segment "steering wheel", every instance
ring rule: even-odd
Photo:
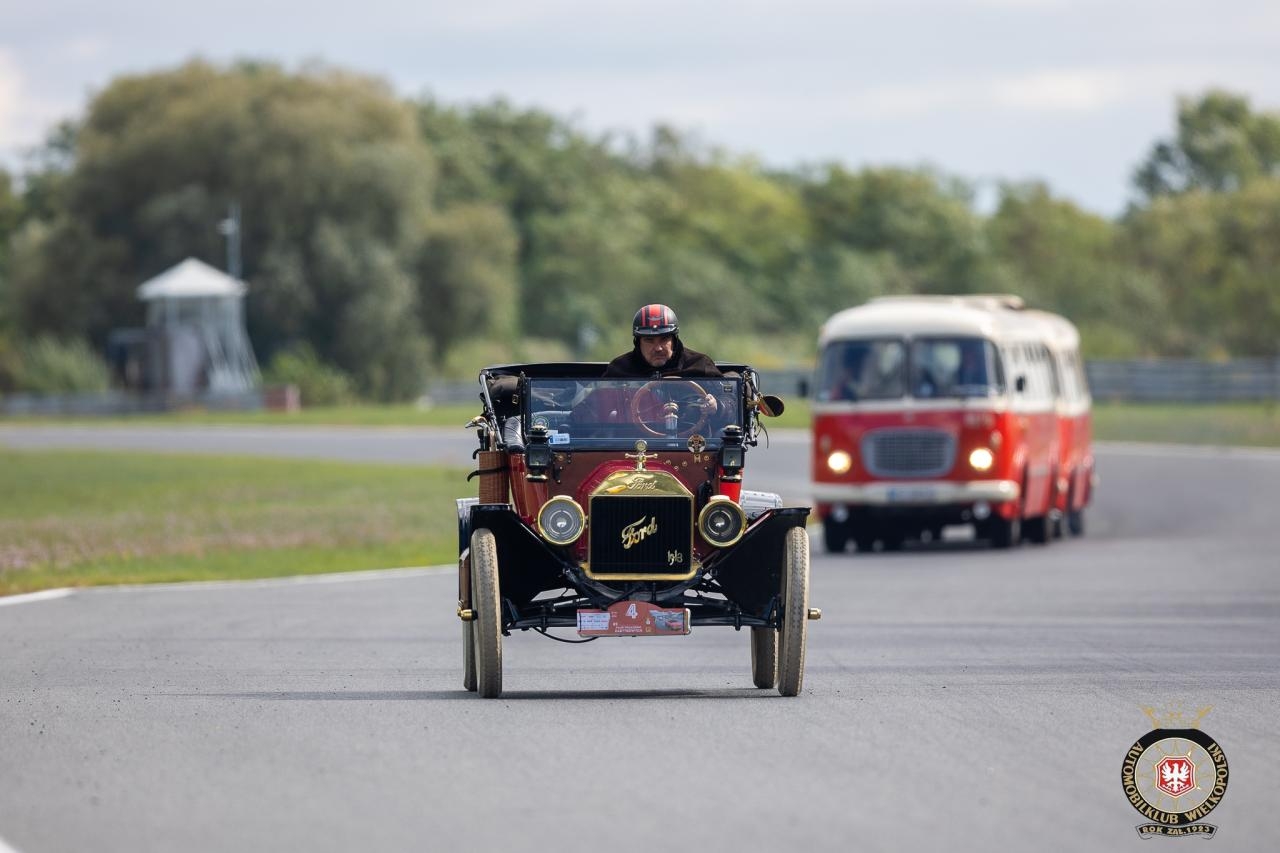
[[[689,380],[653,380],[638,388],[631,399],[630,412],[632,421],[647,433],[655,437],[688,437],[703,428],[710,418],[711,410],[704,402],[708,394],[699,384]]]

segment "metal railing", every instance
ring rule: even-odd
[[[1096,401],[1163,402],[1183,402],[1202,403],[1280,400],[1280,359],[1239,359],[1223,362],[1209,362],[1190,359],[1153,359],[1128,361],[1096,360],[1086,362],[1086,371],[1092,396]]]

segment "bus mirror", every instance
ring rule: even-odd
[[[806,398],[809,396],[809,379],[802,377],[797,380],[797,393],[799,397]]]
[[[1016,393],[1022,393],[1025,391],[1026,383],[1026,379],[1025,375],[1020,375],[1016,378],[1015,385]]]

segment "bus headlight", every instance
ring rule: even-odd
[[[852,457],[848,452],[841,450],[836,450],[830,454],[827,458],[826,464],[830,471],[837,474],[845,474],[851,469],[852,463]]]
[[[540,534],[548,541],[556,545],[567,545],[576,541],[581,535],[585,526],[585,517],[582,509],[572,498],[561,495],[552,498],[545,503],[539,511],[537,518],[537,526]]]
[[[994,463],[994,455],[990,449],[984,447],[980,447],[973,450],[969,456],[969,464],[976,470],[985,472],[991,468]]]
[[[698,526],[704,540],[717,547],[726,547],[738,541],[744,533],[746,525],[746,514],[736,502],[724,495],[716,495],[711,498],[700,514],[698,520]]]

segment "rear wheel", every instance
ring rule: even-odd
[[[845,551],[849,536],[846,524],[827,519],[823,523],[823,539],[825,550],[829,553],[841,553]]]
[[[757,688],[773,688],[777,682],[778,659],[778,630],[771,628],[757,627],[751,629],[751,659],[753,683]]]
[[[476,675],[473,621],[462,621],[463,653],[463,685],[465,689],[472,692],[476,691]],[[470,585],[471,565],[468,551],[465,557],[460,558],[460,575],[466,578],[468,590]],[[463,595],[460,589],[460,603]],[[466,547],[468,543],[464,542],[462,546]],[[465,597],[469,598],[469,591]]]
[[[1074,536],[1083,536],[1085,532],[1084,510],[1082,508],[1078,510],[1070,510],[1067,514],[1067,530]]]
[[[473,692],[477,691],[477,681],[474,642],[474,623],[466,620],[462,623],[463,645],[463,685],[466,690]]]
[[[482,698],[496,698],[502,690],[502,619],[496,541],[491,531],[481,528],[473,533],[471,541],[472,587],[472,605],[474,620],[468,624],[472,626],[474,658],[476,673],[476,690]]]
[[[874,537],[862,536],[855,536],[855,544],[858,551],[868,553],[873,551],[875,542]]]
[[[797,696],[802,689],[807,635],[809,571],[809,546],[807,533],[801,526],[787,530],[782,578],[782,622],[779,633],[778,691],[784,696]]]

